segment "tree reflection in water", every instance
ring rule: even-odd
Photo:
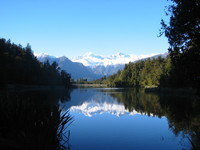
[[[126,109],[127,109],[131,112],[134,110],[141,113],[160,117],[164,116],[167,117],[169,125],[170,128],[175,135],[182,133],[182,136],[188,138],[191,144],[191,149],[195,150],[200,149],[200,101],[199,97],[192,96],[190,97],[185,97],[153,94],[146,94],[143,90],[135,89],[123,90],[117,89],[119,90],[111,90],[107,91],[110,95],[118,100],[118,101],[123,103]]]
[[[70,91],[41,91],[39,92],[0,92],[0,99],[0,149],[3,150],[7,150],[11,149],[22,150],[20,149],[41,150],[70,149],[69,140],[69,134],[67,134],[65,128],[72,121],[68,111],[64,115],[59,108],[59,101],[63,102],[70,99]],[[131,112],[135,110],[140,113],[145,114],[150,116],[167,117],[170,129],[172,130],[175,135],[182,134],[191,142],[191,149],[195,150],[200,149],[200,100],[196,97],[182,97],[151,94],[145,94],[142,90],[134,89],[129,89],[121,90],[102,90],[110,95],[118,101],[124,104],[125,108]]]
[[[59,108],[59,101],[64,101],[69,100],[70,96],[70,91],[63,90],[65,91],[42,91],[38,92],[34,91],[24,92],[1,92],[0,95],[0,150],[9,150],[14,149],[19,150],[23,149],[36,150],[43,150],[70,149],[69,144],[63,143],[63,141],[68,142],[69,138],[64,136],[63,132],[66,132],[65,125],[71,123],[72,119],[69,113],[67,112],[63,114]]]

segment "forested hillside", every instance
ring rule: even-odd
[[[47,61],[43,63],[40,63],[33,54],[33,53],[29,44],[24,48],[20,45],[17,45],[13,43],[11,44],[10,40],[6,41],[5,39],[0,39],[0,86],[4,86],[8,84],[15,84],[36,85],[60,85],[69,86],[70,84],[70,78],[71,78],[69,74],[59,68],[56,62],[55,62],[51,64]]]
[[[170,16],[170,21],[166,21],[162,20],[161,23],[162,26],[161,31],[161,35],[164,34],[168,38],[169,48],[169,52],[172,64],[171,79],[171,86],[176,87],[192,87],[200,90],[200,68],[199,70],[200,62],[200,0],[171,0],[173,5],[168,6],[166,12],[167,15]]]
[[[111,76],[107,78],[108,79],[104,82],[109,86],[116,87],[134,87],[153,86],[159,86],[161,83],[166,85],[167,84],[166,81],[169,77],[171,68],[171,62],[169,56],[168,58],[164,58],[158,57],[159,58],[148,59],[139,61],[134,63],[130,62],[129,64],[126,64],[124,70],[120,71],[118,71],[118,73]]]
[[[165,35],[168,39],[169,47],[169,58],[165,59],[158,58],[158,59],[140,61],[135,63],[130,63],[126,65],[124,70],[120,71],[116,74],[109,77],[105,82],[110,86],[154,86],[162,86],[178,88],[185,88],[192,87],[190,88],[200,89],[200,68],[199,70],[200,62],[200,1],[194,0],[180,0],[182,1],[171,0],[173,5],[169,5],[166,10],[166,14],[171,17],[169,22],[161,21],[162,26],[160,31],[161,35]]]

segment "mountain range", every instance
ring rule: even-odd
[[[142,59],[151,58],[155,58],[159,56],[163,57],[167,57],[167,53],[161,54],[139,55],[141,56],[133,55],[129,55],[121,53],[113,54],[115,55],[106,56],[94,54],[90,52],[83,55],[84,56],[79,56],[75,58],[70,59],[64,56],[61,57],[57,57],[51,56],[47,54],[35,54],[35,55],[40,62],[44,62],[48,59],[51,64],[54,61],[56,61],[61,69],[64,70],[70,74],[71,74],[72,78],[75,79],[85,78],[89,80],[97,79],[103,76],[107,76],[111,75],[115,73],[119,70],[122,70],[126,64],[130,62],[134,62]]]
[[[64,70],[68,73],[72,75],[70,76],[74,79],[78,79],[83,78],[90,80],[97,79],[101,77],[101,76],[92,72],[89,68],[85,66],[81,63],[76,62],[72,62],[71,60],[64,56],[60,57],[56,57],[45,54],[39,54],[41,55],[36,55],[37,59],[41,62],[44,62],[48,60],[50,64],[54,62],[54,61],[57,62],[58,66],[63,70]]]
[[[139,56],[132,54],[133,55],[129,55],[122,53],[117,53],[113,55],[107,56],[93,54],[92,52],[88,52],[82,56],[78,56],[77,58],[72,58],[72,61],[75,62],[79,62],[86,66],[93,68],[97,66],[110,66],[124,64],[145,58],[151,57],[156,55],[158,54],[143,55],[139,55]]]
[[[74,62],[78,62],[81,63],[85,66],[89,67],[93,73],[103,76],[107,76],[111,75],[115,73],[119,70],[122,70],[126,64],[130,62],[134,62],[142,59],[149,58],[155,58],[159,56],[164,57],[168,56],[167,55],[167,53],[161,54],[139,55],[139,56],[133,54],[129,55],[122,53],[118,53],[108,56],[98,55],[91,53],[93,52],[89,52],[81,56],[76,57],[78,58],[74,58],[70,59]]]

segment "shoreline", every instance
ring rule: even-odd
[[[105,84],[72,84],[72,87],[79,88],[105,88],[108,86]]]
[[[69,89],[64,86],[60,85],[32,85],[16,84],[7,84],[9,85],[5,85],[2,89],[1,87],[0,91],[30,91],[45,90],[43,91],[48,90],[64,90]]]
[[[73,84],[68,88],[62,85],[33,85],[15,84],[9,84],[2,87],[1,86],[0,91],[34,91],[41,90],[45,91],[56,90],[64,90],[76,88],[108,88],[110,87],[105,84]],[[197,89],[191,88],[176,88],[158,87],[155,86],[151,87],[140,87],[140,89],[144,89],[144,92],[147,93],[153,93],[165,95],[170,95],[187,96],[198,96],[199,98],[199,94],[200,94]],[[137,87],[121,87],[124,88],[139,88]],[[114,88],[116,87],[112,87],[110,88]]]

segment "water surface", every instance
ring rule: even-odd
[[[186,117],[194,112],[189,109],[193,109],[190,103],[190,101],[184,98],[180,98],[169,96],[159,96],[155,94],[145,94],[143,91],[134,89],[76,89],[71,92],[71,100],[63,104],[66,110],[69,109],[74,121],[70,126],[69,129],[71,133],[70,140],[71,150],[87,150],[91,149],[96,150],[109,150],[113,149],[118,150],[124,149],[129,150],[135,149],[140,150],[154,149],[165,150],[187,150],[192,149],[190,140],[191,138],[189,132],[189,126],[185,125],[189,122]],[[198,127],[199,123],[194,126]]]
[[[53,150],[58,149],[63,150],[67,149],[76,150],[134,150],[191,150],[195,150],[200,149],[200,100],[196,97],[178,97],[166,95],[148,94],[141,90],[135,89],[100,89],[85,88],[81,89],[66,90],[34,91],[0,91],[0,149],[11,149],[20,150],[24,149],[35,150]],[[73,117],[73,121],[70,125],[70,117]]]

